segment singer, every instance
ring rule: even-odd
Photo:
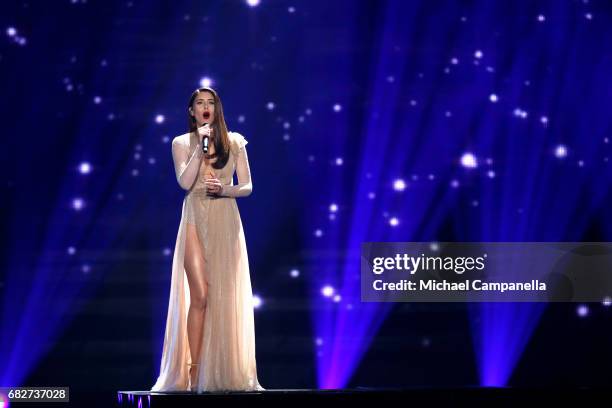
[[[166,325],[160,373],[152,391],[176,391],[263,390],[258,381],[256,368],[253,302],[246,243],[240,216],[235,198],[249,196],[252,190],[252,184],[244,137],[238,133],[228,132],[220,99],[216,91],[207,86],[193,91],[188,104],[189,133],[178,136],[172,141],[172,154],[178,183],[186,191],[173,259],[170,296]],[[206,138],[209,138],[208,153],[204,152]],[[233,184],[233,173],[237,173],[238,185]]]

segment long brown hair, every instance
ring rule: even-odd
[[[201,92],[208,92],[213,95],[215,106],[214,119],[210,126],[213,130],[215,153],[212,155],[207,155],[208,159],[217,157],[216,161],[211,166],[216,169],[222,169],[226,164],[229,158],[230,144],[227,127],[224,117],[222,104],[221,100],[216,91],[209,87],[202,87],[195,90],[191,96],[187,108],[189,124],[189,131],[192,144],[190,145],[195,146],[199,141],[199,136],[197,130],[197,122],[194,116],[189,113],[189,108],[191,108],[197,96]]]

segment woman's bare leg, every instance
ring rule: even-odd
[[[190,293],[190,306],[188,312],[187,323],[188,341],[190,349],[192,364],[197,364],[199,360],[202,342],[202,336],[206,309],[208,284],[205,275],[205,265],[204,258],[197,234],[195,225],[191,224],[187,225],[184,266],[186,271]],[[199,367],[195,366],[189,372],[192,388],[195,384]]]

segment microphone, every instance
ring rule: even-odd
[[[207,136],[204,136],[203,139],[203,151],[206,155],[208,153],[208,149],[209,139]]]
[[[208,152],[209,140],[208,136],[204,135],[202,141],[202,145],[203,153],[207,154]],[[207,123],[201,128],[205,129],[210,125]]]

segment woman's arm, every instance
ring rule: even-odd
[[[199,142],[190,158],[188,148],[183,145],[178,138],[175,138],[172,143],[172,153],[177,180],[182,189],[188,190],[192,187],[197,177],[203,153],[200,142]]]
[[[251,175],[246,148],[243,144],[238,151],[236,167],[236,172],[238,179],[238,185],[224,185],[219,195],[227,197],[244,197],[250,195],[252,191],[252,186]]]

